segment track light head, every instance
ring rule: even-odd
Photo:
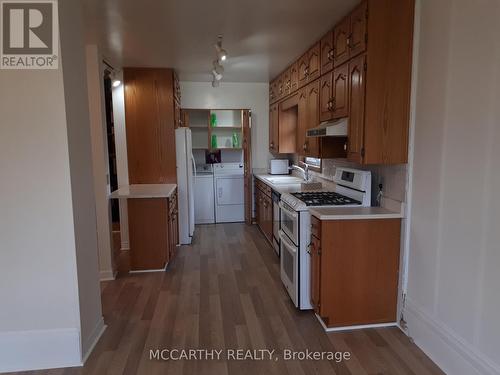
[[[224,61],[226,60],[228,55],[226,50],[222,48],[222,36],[220,35],[219,34],[217,43],[215,44],[216,54],[217,52],[217,57],[219,61]]]

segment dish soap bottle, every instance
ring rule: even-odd
[[[211,116],[211,125],[212,127],[216,127],[217,125],[217,117],[215,113],[212,113]]]
[[[232,146],[233,148],[237,148],[241,147],[239,145],[239,138],[237,133],[235,131],[232,136]]]

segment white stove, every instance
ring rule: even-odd
[[[296,307],[300,309],[312,309],[310,301],[310,257],[309,253],[310,237],[310,216],[308,208],[322,206],[346,207],[371,206],[371,172],[346,168],[337,168],[334,180],[336,187],[329,191],[317,191],[290,193],[281,194],[280,208],[281,212],[280,219],[281,228],[280,233],[281,279]]]

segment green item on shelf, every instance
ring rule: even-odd
[[[239,145],[239,138],[237,133],[235,131],[232,136],[232,146],[233,148],[237,148],[241,147]]]
[[[216,149],[218,147],[217,144],[217,136],[213,134],[211,137],[211,147],[212,149]]]
[[[212,127],[216,127],[217,125],[217,117],[215,113],[212,113],[211,116],[211,125]]]

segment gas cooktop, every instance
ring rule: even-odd
[[[347,205],[361,205],[361,202],[335,192],[302,192],[298,193],[292,193],[292,195],[306,204],[306,206],[327,206],[340,205],[338,206]]]

